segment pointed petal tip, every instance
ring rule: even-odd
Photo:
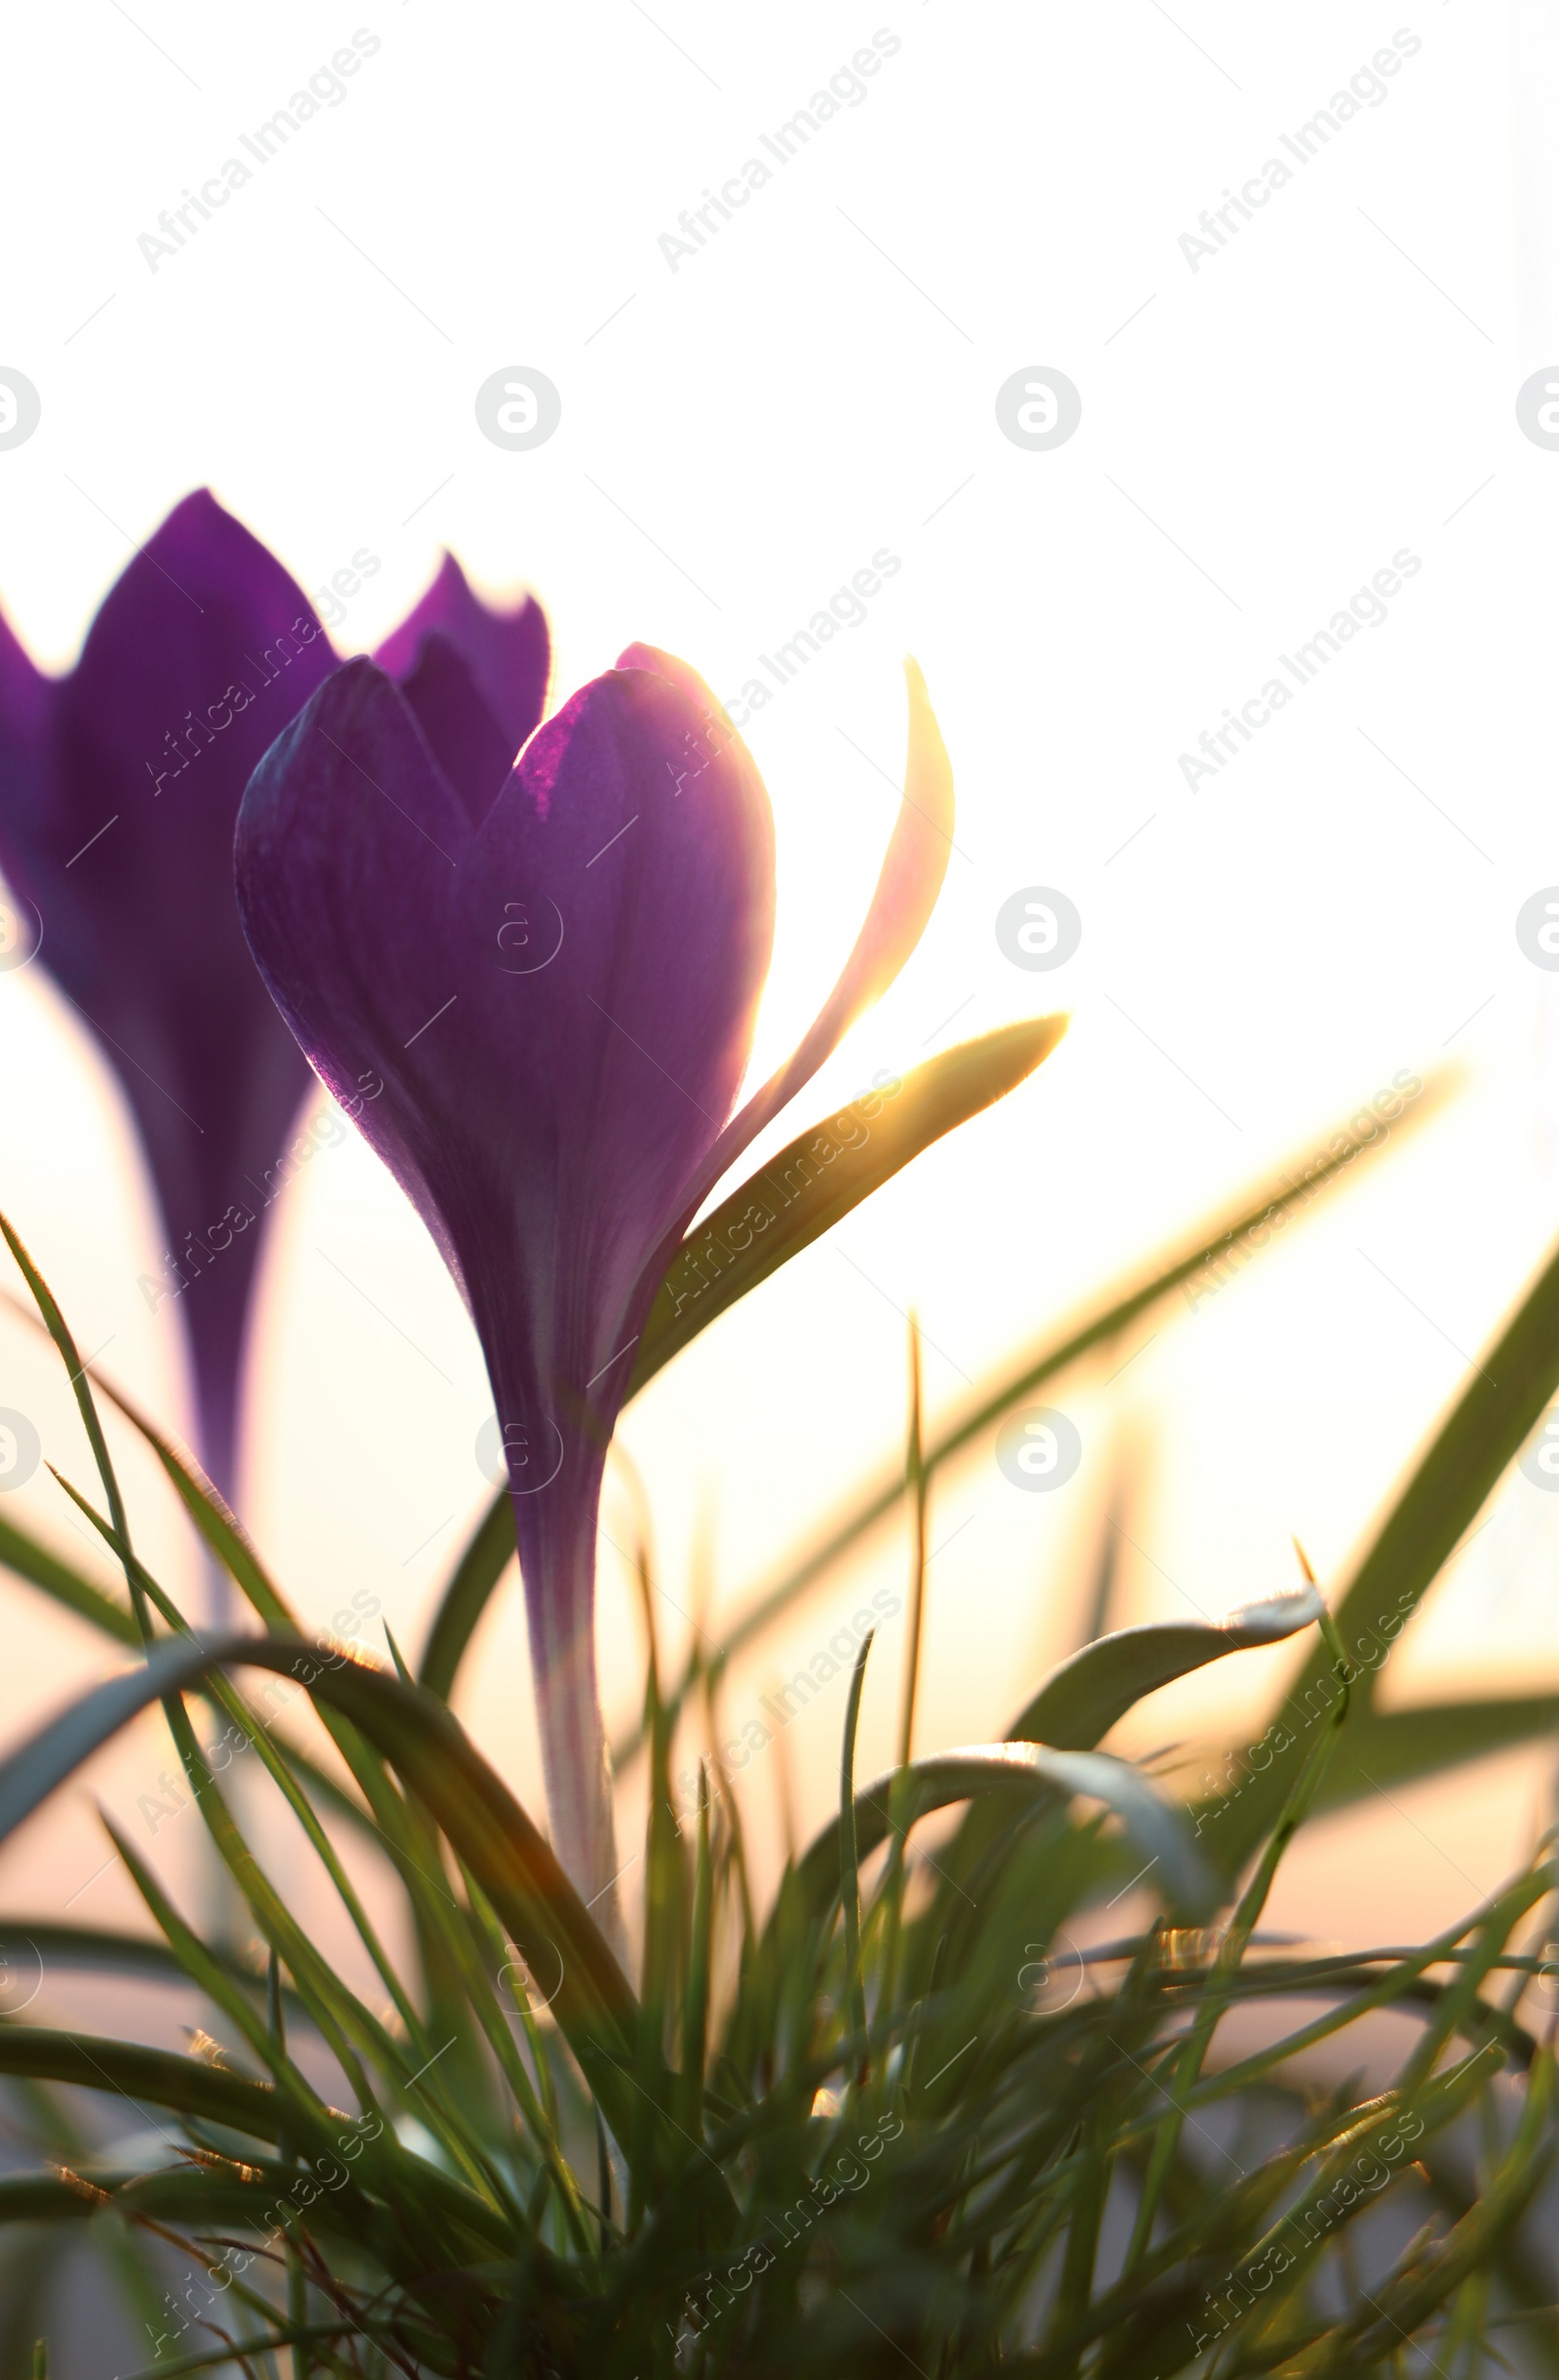
[[[168,546],[189,545],[201,553],[219,541],[232,537],[268,553],[239,518],[222,504],[209,486],[203,484],[189,491],[172,506],[147,538],[142,553]]]
[[[938,890],[951,846],[956,808],[952,767],[921,668],[913,656],[905,655],[903,664],[909,707],[904,801],[917,808],[944,841],[937,880]]]
[[[952,767],[917,663],[907,655],[908,733],[902,798],[871,902],[852,951],[825,1003],[789,1059],[751,1096],[719,1136],[704,1165],[689,1183],[687,1220],[741,1152],[817,1072],[859,1017],[888,991],[920,941],[941,890],[953,846],[954,803]]]
[[[429,643],[440,636],[461,659],[511,760],[542,721],[551,675],[551,629],[542,605],[528,590],[501,602],[490,601],[473,587],[458,557],[445,547],[434,577],[412,610],[376,647],[373,657],[383,671],[406,687],[416,709],[414,685]]]

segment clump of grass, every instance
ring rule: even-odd
[[[672,1747],[711,1716],[719,1680],[698,1659],[667,1682],[652,1638],[638,1750],[649,1764],[642,1951],[629,1979],[530,1821],[450,1714],[446,1694],[505,1546],[489,1516],[453,1578],[419,1681],[337,1644],[309,1640],[232,1516],[155,1427],[118,1398],[261,1626],[256,1635],[203,1644],[135,1550],[89,1370],[24,1248],[6,1234],[73,1382],[100,1478],[101,1500],[61,1482],[125,1569],[122,1603],[7,1523],[3,1558],[141,1656],[0,1763],[0,1840],[139,1710],[159,1703],[210,1840],[262,1949],[248,1962],[190,1921],[133,1843],[113,1835],[159,1941],[15,1919],[44,1958],[195,1983],[207,2027],[188,2054],[7,2020],[0,2058],[39,2165],[0,2180],[0,2226],[14,2226],[2,2375],[45,2368],[36,2314],[57,2242],[96,2240],[146,2337],[147,2372],[525,2375],[611,2380],[790,2373],[1164,2380],[1171,2373],[1320,2375],[1557,2363],[1549,2275],[1528,2218],[1556,2150],[1551,1962],[1556,1838],[1465,1920],[1421,1945],[1323,1954],[1262,1933],[1273,1878],[1298,1828],[1368,1768],[1400,1780],[1554,1721],[1542,1699],[1382,1714],[1350,1629],[1386,1585],[1409,1612],[1541,1410],[1559,1374],[1559,1258],[1540,1278],[1329,1609],[1312,1583],[1231,1619],[1106,1634],[1041,1682],[1002,1742],[909,1759],[918,1653],[912,1649],[894,1773],[860,1782],[854,1740],[869,1639],[856,1658],[841,1749],[840,1812],[755,1908],[738,1807],[709,1728],[695,1809],[675,1806]],[[1191,1812],[1100,1743],[1143,1695],[1211,1659],[1290,1636],[1318,1698],[1238,1788]],[[267,1873],[211,1756],[213,1731],[294,1815],[387,1998],[370,2004],[296,1916],[296,1883]],[[979,1420],[928,1446],[915,1395],[903,1482],[922,1550],[927,1487],[945,1452],[1188,1276],[1182,1250],[983,1396]],[[71,2128],[63,2085],[154,2110],[168,2152],[133,2168]],[[367,1844],[398,1878],[416,1957],[397,1963],[352,1879]],[[303,1686],[334,1746],[326,1768],[265,1710],[253,1678]],[[1158,1904],[1139,1932],[1100,1942],[1098,1914],[1134,1883]],[[1324,2082],[1399,2045],[1409,2040],[1384,2088]],[[930,1849],[924,1820],[960,1813]]]

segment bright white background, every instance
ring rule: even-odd
[[[186,0],[85,1],[14,19],[0,115],[0,198],[10,239],[0,351],[43,391],[42,428],[0,461],[0,601],[40,663],[62,669],[134,542],[204,480],[315,590],[364,545],[382,560],[335,634],[369,648],[418,596],[447,543],[490,593],[534,586],[551,611],[562,693],[640,636],[683,652],[727,695],[884,545],[901,572],[747,729],[779,817],[780,931],[756,1064],[788,1049],[833,979],[876,877],[903,749],[901,653],[919,655],[957,767],[960,845],[922,951],[785,1128],[961,1037],[1046,1007],[1074,1012],[1063,1049],[1012,1101],[933,1153],[677,1363],[623,1427],[652,1494],[664,1588],[682,1606],[700,1513],[712,1532],[719,1624],[902,1433],[905,1308],[921,1311],[932,1413],[1095,1286],[1294,1150],[1314,1148],[1397,1071],[1462,1060],[1463,1093],[1196,1315],[1176,1305],[1122,1379],[1064,1383],[1085,1458],[1065,1492],[1019,1495],[983,1449],[937,1492],[921,1745],[997,1733],[1045,1663],[1071,1646],[1116,1453],[1138,1466],[1116,1620],[1208,1611],[1292,1582],[1291,1531],[1330,1576],[1559,1226],[1559,983],[1520,956],[1514,912],[1559,873],[1551,654],[1559,461],[1518,432],[1515,389],[1559,353],[1552,150],[1559,45],[1550,5],[1235,8],[1232,0],[957,8],[942,0],[739,12],[701,0],[597,0],[571,12],[365,0],[366,17],[288,3],[220,14]],[[472,1450],[488,1403],[476,1344],[429,1243],[354,1138],[320,1154],[284,1200],[265,1276],[245,1514],[297,1601],[320,1618],[365,1586],[411,1651],[484,1488]],[[0,979],[1,1195],[103,1365],[175,1423],[189,1412],[175,1307],[151,1316],[135,1286],[160,1249],[117,1089],[39,969]],[[1400,1658],[1392,1690],[1553,1674],[1559,1503],[1516,1477]],[[1537,1806],[1531,1762],[1358,1820],[1391,1885],[1354,1911],[1333,1860],[1301,1863],[1291,1909],[1328,1933],[1427,1922],[1499,1871]],[[382,43],[348,90],[155,274],[135,243],[365,21]],[[1220,776],[1189,791],[1176,761],[1405,546],[1424,565],[1391,603]],[[901,48],[792,164],[673,274],[656,243],[885,23]],[[1422,48],[1239,236],[1193,273],[1177,242],[1406,23]],[[98,1645],[19,1587],[5,1597],[0,1726],[13,1737],[104,1665]],[[516,1591],[475,1650],[462,1706],[483,1744],[540,1807]],[[103,1857],[86,1797],[18,1840],[0,1865],[14,1904],[66,1900]],[[1079,955],[1052,977],[1017,972],[996,946],[997,908],[1032,883],[1063,887],[1084,918]],[[508,364],[538,365],[562,391],[562,427],[534,453],[500,452],[476,430],[475,389]],[[995,390],[1025,365],[1057,365],[1082,389],[1082,429],[1054,453],[1023,452],[998,431]],[[731,1684],[734,1719],[904,1560],[888,1538]],[[57,1377],[8,1325],[0,1401],[35,1413],[51,1457],[85,1478],[85,1450]],[[1266,1688],[1254,1656],[1153,1708],[1142,1741],[1216,1728]],[[614,1714],[631,1708],[641,1645],[616,1555],[604,1547],[600,1637]],[[808,1824],[831,1808],[842,1687],[785,1745]],[[199,1573],[145,1466],[130,1460],[147,1545],[194,1594]],[[902,1626],[886,1629],[868,1689],[863,1758],[888,1752]],[[129,1824],[160,1756],[148,1734],[93,1773]],[[93,1561],[43,1473],[17,1502],[33,1526]],[[772,1832],[780,1762],[769,1755],[743,1781],[751,1827]],[[123,1877],[108,1874],[74,1913],[129,1916]]]

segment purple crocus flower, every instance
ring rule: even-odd
[[[339,663],[310,600],[267,550],[202,489],[176,506],[105,596],[73,671],[57,680],[42,675],[0,621],[0,864],[18,903],[20,928],[75,1010],[88,1021],[120,1077],[145,1147],[168,1238],[164,1272],[141,1283],[153,1308],[177,1295],[190,1332],[202,1461],[226,1495],[233,1493],[244,1337],[263,1214],[286,1177],[284,1150],[310,1076],[249,959],[231,892],[232,839],[240,798],[258,758]],[[494,788],[540,713],[547,668],[546,625],[534,603],[504,617],[478,603],[452,559],[385,653],[420,710],[436,710],[439,687],[462,686],[467,746],[505,747],[491,771]]]
[[[513,772],[483,804],[449,782],[402,694],[367,662],[351,662],[311,702],[255,771],[240,815],[236,853],[240,905],[256,960],[302,1049],[339,1097],[368,1071],[386,1087],[355,1119],[432,1230],[471,1311],[483,1347],[507,1450],[554,1844],[576,1885],[615,1928],[613,1826],[593,1649],[594,1551],[605,1453],[631,1372],[631,1352],[670,1255],[714,1183],[896,973],[922,930],[945,869],[952,807],[948,767],[918,672],[911,667],[911,781],[871,911],[840,981],[793,1058],[734,1115],[774,931],[774,856],[770,805],[758,772],[724,712],[686,664],[635,645],[530,737]]]

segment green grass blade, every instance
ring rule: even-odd
[[[516,1555],[513,1506],[507,1490],[500,1490],[478,1523],[442,1595],[418,1668],[421,1683],[446,1701],[452,1689],[458,1667],[481,1615],[506,1567]]]
[[[364,2141],[355,2168],[355,2186],[370,2185],[387,2199],[403,2233],[426,2239],[430,2250],[448,2255],[500,2252],[513,2241],[513,2231],[503,2207],[459,2179],[406,2150],[384,2120],[366,2081],[348,2055],[346,2070],[363,2110],[377,2128]],[[251,2050],[270,2072],[285,2131],[277,2136],[287,2157],[334,2156],[341,2143],[339,2119],[277,2039],[266,2018],[231,1988],[202,1940],[182,1919],[127,1840],[109,1824],[108,1830],[136,1887],[191,1977],[240,2029]],[[437,2116],[396,2078],[396,2085],[412,2102],[425,2125]]]
[[[126,1510],[96,1410],[87,1370],[56,1299],[8,1219],[0,1212],[0,1230],[29,1288],[49,1335],[64,1363],[120,1541],[129,1547],[130,1534]],[[150,1638],[149,1625],[143,1613],[135,1581],[127,1567],[132,1608],[144,1637]]]
[[[710,1324],[855,1209],[929,1146],[1018,1087],[1055,1048],[1066,1031],[1066,1017],[1054,1016],[1011,1024],[941,1055],[906,1074],[891,1105],[874,1094],[809,1127],[697,1225],[669,1266],[642,1333],[629,1390],[632,1397]]]
[[[1329,2352],[1311,2366],[1318,2375],[1379,2369],[1465,2279],[1484,2265],[1495,2246],[1530,2203],[1552,2165],[1554,2143],[1547,2136],[1553,2104],[1555,2069],[1552,2053],[1543,2053],[1526,2091],[1508,2152],[1467,2214],[1444,2238],[1412,2256],[1372,2294],[1367,2310],[1363,2309],[1328,2341]]]
[[[0,1918],[0,1951],[10,1963],[16,1963],[19,1944],[30,1943],[47,1969],[52,1967],[157,1981],[185,1983],[186,1974],[165,1943],[152,1938],[38,1918],[23,1913]],[[263,1977],[221,1949],[212,1951],[233,1981],[257,1992],[263,1988]],[[289,2000],[289,2013],[295,2015],[303,2013],[295,1998]]]
[[[79,2032],[68,2032],[8,2020],[0,2026],[0,2074],[69,2084],[92,2092],[117,2094],[134,2106],[143,2102],[176,2111],[264,2142],[276,2142],[280,2118],[275,2087],[183,2054]]]
[[[431,1914],[424,1868],[419,1864],[416,1832],[377,1757],[338,1714],[327,1708],[320,1714],[368,1806],[365,1812],[316,1763],[284,1737],[273,1739],[294,1779],[318,1800],[364,1832],[393,1859],[417,1907],[419,1927],[437,1926],[437,1912]],[[88,1366],[88,1375],[152,1447],[204,1540],[269,1629],[295,1631],[297,1620],[239,1522],[219,1495],[131,1399]],[[113,1530],[72,1487],[62,1482],[121,1559],[134,1559]],[[187,1626],[169,1598],[137,1564],[137,1579],[174,1628]],[[36,1318],[8,1299],[14,1310],[32,1327],[42,1328]]]
[[[843,1734],[841,1760],[841,1806],[837,1828],[837,1887],[843,1910],[846,1993],[850,2029],[860,2037],[865,2031],[864,1988],[860,1969],[860,1902],[858,1870],[860,1851],[856,1821],[856,1800],[854,1781],[856,1743],[866,1663],[876,1631],[868,1629],[858,1649],[852,1671]]]
[[[689,1969],[684,2004],[682,2035],[683,2121],[685,2128],[702,2137],[712,1945],[714,1879],[710,1840],[710,1799],[707,1774],[701,1763]]]
[[[133,1611],[92,1583],[65,1561],[46,1549],[16,1523],[0,1516],[0,1563],[121,1644],[138,1647],[142,1639]]]
[[[1291,1779],[1280,1814],[1228,1926],[1176,2062],[1169,2113],[1163,2119],[1154,2144],[1127,2252],[1128,2270],[1146,2254],[1168,2168],[1180,2145],[1186,2095],[1196,2088],[1214,2033],[1229,2005],[1234,1982],[1268,1898],[1280,1861],[1313,1803],[1349,1710],[1350,1689],[1344,1681],[1338,1706],[1298,1773]],[[1326,1648],[1343,1679],[1348,1665],[1334,1624],[1322,1605],[1319,1622]]]
[[[1316,1590],[1309,1585],[1239,1607],[1223,1622],[1179,1622],[1142,1626],[1104,1636],[1071,1657],[1048,1676],[1008,1729],[1008,1740],[1045,1743],[1058,1748],[1091,1749],[1137,1702],[1160,1687],[1229,1653],[1276,1643],[1314,1624],[1326,1609]]]

